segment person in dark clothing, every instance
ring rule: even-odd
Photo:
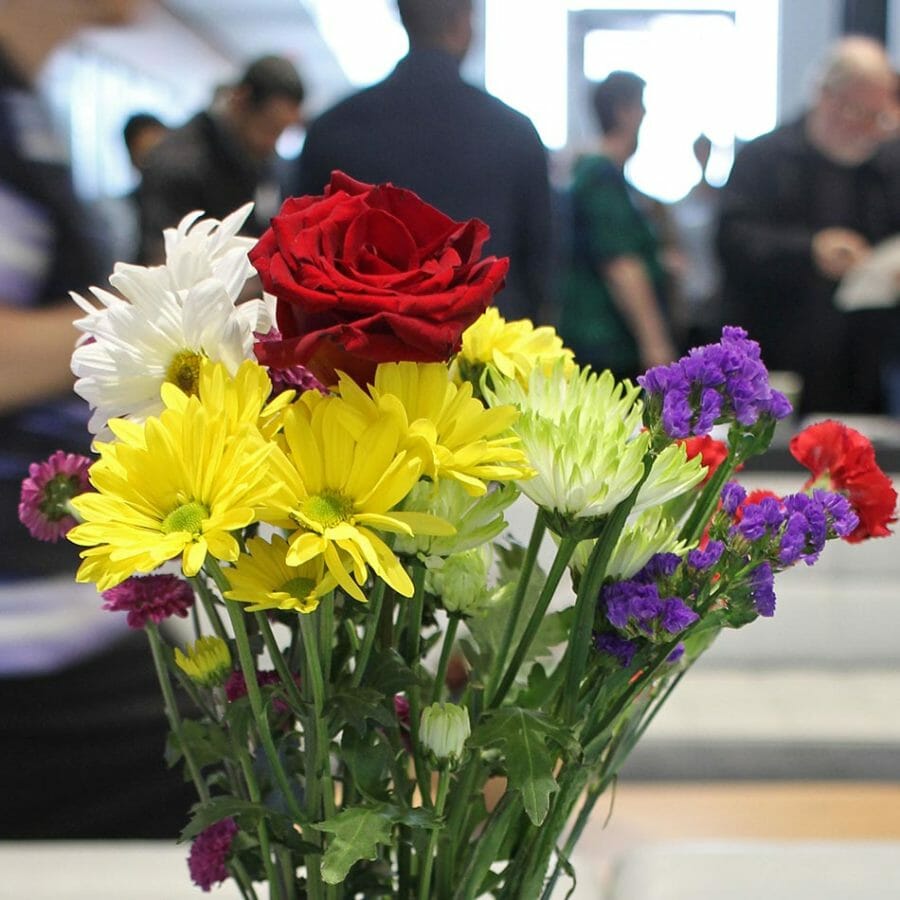
[[[6,0],[0,7],[0,268],[0,327],[5,339],[0,361],[0,538],[0,792],[0,839],[175,837],[184,825],[192,796],[177,771],[166,769],[163,755],[168,730],[150,653],[143,636],[130,634],[120,617],[105,611],[94,586],[74,584],[78,555],[72,544],[38,544],[17,519],[20,486],[31,462],[41,461],[57,450],[88,452],[87,405],[74,395],[69,362],[76,338],[73,320],[81,315],[66,293],[102,282],[105,273],[97,262],[99,252],[86,233],[87,218],[73,192],[70,169],[33,84],[49,52],[87,25],[114,24],[130,16],[131,3],[120,0]]]
[[[900,230],[900,153],[893,139],[896,79],[883,47],[869,38],[847,37],[837,44],[825,66],[812,108],[801,118],[747,144],[738,155],[722,195],[717,243],[725,274],[724,299],[726,321],[742,325],[760,342],[767,367],[797,372],[803,379],[800,412],[883,412],[880,368],[891,341],[897,341],[899,308],[846,312],[837,309],[832,299],[840,278],[867,258],[874,244]]]
[[[276,143],[286,128],[299,122],[305,87],[294,65],[286,59],[269,55],[251,62],[234,88],[224,91],[220,103],[196,115],[161,142],[148,157],[140,189],[141,211],[141,261],[149,265],[160,261],[163,255],[162,230],[176,225],[185,214],[200,209],[209,217],[221,219],[250,200],[256,204],[243,232],[254,237],[262,234],[281,203],[281,192],[273,161]]]
[[[553,249],[553,234],[546,151],[531,121],[490,95],[464,82],[458,69],[472,39],[471,0],[398,0],[399,15],[409,37],[410,51],[385,80],[353,95],[321,115],[310,127],[298,164],[296,194],[322,194],[333,170],[341,170],[359,180],[371,183],[389,182],[412,191],[454,219],[482,219],[492,230],[485,252],[511,258],[507,283],[495,302],[506,318],[545,318]]]
[[[566,280],[559,328],[560,334],[581,364],[590,364],[597,372],[608,368],[618,377],[634,378],[648,367],[671,362],[676,356],[665,314],[666,274],[662,264],[662,246],[649,217],[642,212],[624,175],[624,165],[637,149],[639,131],[644,115],[643,80],[633,73],[616,70],[594,88],[592,100],[602,134],[598,152],[585,155],[576,162],[570,194],[571,224],[571,261]]]

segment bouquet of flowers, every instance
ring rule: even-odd
[[[720,632],[775,613],[774,575],[796,563],[813,564],[829,539],[857,540],[887,534],[897,496],[864,436],[831,420],[796,435],[790,449],[810,474],[794,495],[748,494],[731,476],[749,457],[764,451],[791,406],[769,384],[758,346],[739,328],[632,383],[579,367],[551,328],[503,319],[489,303],[503,285],[507,261],[480,255],[488,229],[478,221],[456,222],[399,187],[364,185],[336,172],[324,195],[289,199],[258,243],[238,236],[247,207],[218,222],[194,214],[166,233],[166,264],[151,268],[117,264],[108,290],[75,298],[84,311],[72,364],[78,391],[92,406],[93,461],[61,452],[33,467],[22,488],[21,518],[39,538],[65,537],[84,549],[77,580],[96,583],[106,606],[147,632],[172,730],[167,760],[184,768],[199,797],[184,819],[191,877],[204,890],[230,877],[248,899],[267,887],[271,898],[548,898],[595,804],[681,676]],[[527,545],[510,540],[506,516],[514,501],[534,518]],[[176,647],[159,624],[170,616],[191,617],[194,639]],[[244,301],[248,279],[258,273],[265,291],[260,299]],[[545,573],[537,554],[548,534],[555,552]]]

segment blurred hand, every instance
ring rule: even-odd
[[[834,280],[842,278],[849,270],[860,263],[869,255],[871,248],[867,240],[861,235],[853,230],[835,227],[823,229],[815,234],[812,241],[812,256],[815,266],[827,277]]]

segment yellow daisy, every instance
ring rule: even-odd
[[[461,349],[453,363],[452,374],[456,382],[468,381],[478,385],[482,370],[491,365],[507,378],[515,379],[526,387],[531,370],[538,366],[548,375],[559,359],[563,361],[563,371],[567,377],[576,370],[573,351],[564,347],[561,339],[550,325],[535,327],[529,319],[507,321],[499,313],[496,307],[489,307],[473,324],[463,332]]]
[[[95,582],[104,591],[134,574],[149,572],[171,559],[181,556],[184,573],[189,576],[199,573],[208,552],[218,559],[234,561],[240,552],[232,533],[258,519],[259,510],[274,499],[280,487],[267,462],[275,446],[265,441],[256,428],[206,408],[198,397],[191,397],[178,409],[168,409],[139,426],[131,424],[118,429],[119,441],[97,445],[99,460],[91,467],[90,478],[97,492],[84,494],[72,501],[83,522],[68,533],[69,540],[85,548],[76,580]]]
[[[200,359],[196,391],[206,407],[218,410],[220,414],[227,416],[235,423],[244,423],[257,426],[264,437],[270,438],[280,430],[284,409],[294,400],[294,391],[285,391],[269,402],[272,386],[266,369],[252,360],[244,360],[233,377],[224,365],[205,359]],[[168,382],[162,385],[161,394],[164,405],[168,408],[183,410],[192,392],[182,390],[175,384]]]
[[[348,410],[345,414],[348,427],[357,431],[373,421],[380,412],[389,412],[403,420],[404,433],[403,446],[422,458],[423,474],[434,480],[446,477],[457,480],[474,497],[487,491],[486,482],[517,480],[531,475],[518,439],[511,429],[519,414],[513,405],[498,405],[490,410],[474,397],[471,383],[456,385],[451,381],[447,367],[440,363],[401,362],[380,364],[376,370],[375,381],[367,394],[347,376],[341,375],[338,391]]]
[[[231,657],[227,642],[216,636],[203,636],[187,646],[185,653],[176,647],[174,653],[174,660],[177,666],[193,681],[205,687],[212,687],[223,683],[231,672]]]
[[[323,561],[321,557],[297,566],[288,564],[286,558],[290,546],[282,536],[274,535],[270,543],[261,537],[251,538],[247,543],[247,553],[242,553],[235,565],[224,572],[232,588],[223,594],[228,599],[250,604],[247,608],[249,612],[276,609],[309,613],[316,609],[321,598],[336,586],[334,577],[323,571]]]
[[[283,509],[283,520],[272,523],[297,528],[290,536],[286,561],[289,566],[301,566],[319,556],[339,586],[360,602],[366,599],[359,586],[366,583],[369,567],[401,595],[412,596],[413,588],[410,578],[390,548],[372,529],[403,534],[453,534],[453,526],[427,513],[399,511],[395,509],[418,481],[422,470],[421,458],[400,448],[403,432],[399,415],[378,414],[371,423],[354,434],[344,425],[343,402],[331,396],[312,403],[297,403],[286,412],[282,438],[284,451],[274,458],[279,467],[279,477],[286,485],[292,501]]]

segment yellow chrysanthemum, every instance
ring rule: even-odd
[[[346,404],[335,397],[324,397],[313,403],[297,403],[286,412],[282,439],[285,452],[276,456],[280,475],[293,499],[282,511],[282,520],[272,524],[300,527],[290,535],[286,563],[298,567],[321,556],[329,573],[348,594],[361,601],[366,599],[359,586],[366,582],[369,567],[401,595],[412,596],[413,588],[410,578],[390,548],[372,529],[403,534],[453,534],[452,526],[430,514],[395,510],[417,482],[422,472],[422,460],[399,446],[404,433],[400,415],[387,413],[377,415],[372,422],[355,432],[346,428]]]
[[[489,307],[473,324],[463,332],[461,349],[454,361],[451,374],[456,382],[469,381],[477,384],[484,366],[493,366],[505,377],[515,379],[526,387],[532,369],[539,367],[548,375],[559,360],[563,361],[563,370],[567,378],[575,371],[574,353],[566,348],[554,328],[547,326],[535,327],[529,319],[507,321],[499,313],[496,307]]]
[[[84,523],[69,531],[68,539],[85,548],[76,580],[94,582],[104,591],[136,573],[148,573],[170,559],[181,556],[184,573],[190,576],[198,573],[208,553],[221,560],[235,561],[240,550],[232,533],[257,519],[259,510],[272,500],[280,487],[267,463],[274,446],[263,439],[256,428],[205,407],[199,398],[191,397],[178,409],[168,409],[139,426],[114,427],[120,440],[96,446],[101,458],[91,467],[90,476],[97,493],[85,493],[72,501]]]
[[[329,574],[324,572],[324,562],[320,557],[298,566],[288,564],[286,557],[289,550],[288,541],[275,534],[270,543],[261,537],[251,538],[247,543],[247,553],[242,553],[234,566],[224,572],[232,588],[223,594],[228,599],[250,604],[247,608],[249,612],[276,609],[309,613],[316,609],[321,598],[335,587],[337,581]]]
[[[182,652],[179,648],[175,648],[174,659],[177,666],[193,681],[203,686],[209,687],[221,684],[225,681],[231,670],[231,657],[227,643],[217,636],[203,636],[187,646],[187,653]]]
[[[402,420],[405,433],[402,446],[422,457],[423,474],[435,480],[445,477],[458,480],[470,495],[477,496],[486,493],[486,482],[517,480],[531,476],[523,451],[518,447],[519,439],[510,429],[519,414],[512,405],[499,405],[490,410],[473,397],[472,386],[467,383],[457,386],[450,380],[448,368],[440,363],[383,363],[376,369],[375,382],[367,394],[348,377],[342,375],[339,384],[341,398],[352,411],[347,413],[348,427],[357,431],[369,424],[382,412],[395,414]]]
[[[251,360],[244,361],[232,377],[224,365],[204,359],[200,362],[197,393],[207,408],[215,409],[235,423],[244,423],[258,427],[264,437],[270,438],[280,430],[284,410],[294,400],[294,391],[287,391],[270,400],[272,385],[265,368]],[[172,383],[164,383],[161,389],[162,400],[167,408],[184,409],[190,393],[183,391]]]

